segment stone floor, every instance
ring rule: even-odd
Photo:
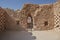
[[[4,32],[0,34],[0,40],[60,40],[60,32],[56,32],[46,31],[27,31],[29,32],[25,31],[13,31],[15,32],[11,31],[7,31],[9,32]]]

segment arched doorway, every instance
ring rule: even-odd
[[[28,29],[32,29],[33,27],[33,20],[31,15],[29,14],[27,17],[27,27]]]

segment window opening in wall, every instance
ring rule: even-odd
[[[19,21],[15,21],[17,22],[17,25],[19,25]]]
[[[45,21],[44,24],[46,27],[48,25],[48,21]]]

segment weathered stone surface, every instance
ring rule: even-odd
[[[54,2],[54,8],[53,6],[54,10],[54,27],[58,29],[59,31],[60,27],[60,2],[56,2],[55,4]]]
[[[43,5],[41,9],[43,11],[38,11],[36,16],[34,18],[35,26],[36,26],[35,30],[37,28],[39,30],[47,30],[55,28],[54,27],[54,18],[53,9],[53,5]],[[45,25],[46,23],[44,22],[47,22],[47,25]]]
[[[1,8],[0,9],[0,31],[4,31],[5,29],[6,19],[6,15],[7,15],[6,11]]]
[[[15,16],[11,16],[13,13],[10,15],[9,9],[8,12],[4,9],[2,8],[0,8],[0,31],[17,31],[18,29],[18,31],[22,30],[26,30],[22,28],[20,24],[17,24],[17,21],[19,21],[18,18],[13,17]]]
[[[54,28],[54,12],[53,12],[53,5],[52,4],[51,5],[35,5],[35,4],[26,4],[24,6],[20,13],[21,14],[21,19],[20,20],[21,20],[21,22],[23,22],[21,23],[23,27],[24,26],[26,28],[26,27],[29,27],[27,26],[28,24],[27,24],[27,17],[29,17],[30,14],[33,20],[33,29],[35,29],[35,30],[49,30],[49,29],[53,29]],[[45,26],[44,22],[46,21],[47,22],[49,23]],[[22,19],[23,19],[23,20]],[[23,24],[22,23],[23,23]]]
[[[20,18],[16,16],[18,16],[16,12],[14,10],[8,9],[4,9],[7,13],[9,15],[6,15],[6,20],[7,18],[6,25],[6,30],[17,31],[26,30],[22,28],[19,22],[20,22],[19,19]]]
[[[0,28],[1,28],[8,30],[21,30],[19,29],[24,30],[26,30],[30,28],[36,30],[51,30],[56,28],[60,29],[60,2],[57,2],[53,4],[39,4],[41,5],[35,4],[24,4],[23,8],[21,8],[23,9],[19,11],[19,10],[16,11],[8,9],[4,9],[4,11],[1,7],[0,10],[0,16],[1,14],[0,19],[0,23],[1,27]],[[28,17],[32,18],[31,19],[31,23],[28,23]],[[2,15],[3,13],[3,17]],[[4,19],[4,20],[3,21],[3,19]],[[3,25],[3,26],[2,27],[2,25]],[[4,27],[5,27],[6,28],[4,28]]]

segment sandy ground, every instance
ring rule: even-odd
[[[9,31],[10,32],[4,32],[1,34],[0,35],[0,40],[60,40],[60,32],[47,31],[28,31],[30,32],[22,31],[17,31],[13,32]]]
[[[60,32],[54,32],[48,31],[50,32],[46,31],[36,31],[32,32],[34,37],[35,35],[36,37],[36,39],[34,40],[60,40]]]

